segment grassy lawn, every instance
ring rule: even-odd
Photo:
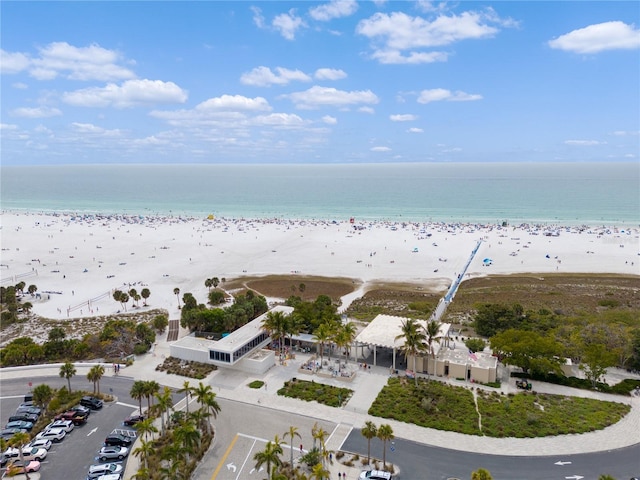
[[[312,381],[294,379],[286,382],[282,388],[277,391],[278,395],[300,399],[306,401],[315,401],[322,404],[334,407],[344,406],[354,391],[347,388],[336,387]]]
[[[524,393],[506,395],[479,390],[477,400],[482,422],[481,429],[472,391],[464,387],[452,386],[436,381],[420,380],[417,388],[413,381],[402,378],[391,378],[369,409],[369,414],[380,417],[393,419],[426,427],[461,433],[497,437],[539,437],[573,433],[581,433],[602,429],[620,420],[631,409],[627,404],[555,395]]]

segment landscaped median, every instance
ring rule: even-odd
[[[391,378],[370,407],[369,414],[384,418],[388,418],[425,427],[461,433],[494,437],[540,437],[556,435],[583,433],[601,429],[616,423],[630,411],[630,406],[623,403],[557,395],[522,392],[515,394],[508,394],[448,385],[437,381],[420,381],[417,386],[403,378]]]
[[[295,378],[285,383],[283,387],[277,391],[278,395],[309,401],[316,401],[322,404],[334,407],[340,407],[346,403],[354,392],[350,389],[328,385],[311,381],[301,380]]]

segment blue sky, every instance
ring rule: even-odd
[[[122,163],[289,163],[524,161],[640,161],[640,10],[636,1],[488,2],[310,1],[156,2],[51,2],[1,1],[1,18],[1,153],[3,165]]]

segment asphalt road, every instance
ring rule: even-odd
[[[397,480],[445,480],[451,478],[469,479],[471,473],[479,468],[484,468],[490,471],[495,480],[592,480],[597,480],[600,475],[608,474],[619,480],[627,480],[633,476],[640,476],[640,444],[630,447],[604,452],[575,455],[563,455],[555,457],[520,457],[476,454],[428,446],[402,439],[395,439],[393,445],[387,444],[386,460],[399,466],[401,471]],[[361,434],[359,429],[354,429],[343,445],[344,450],[367,456],[367,441]],[[371,455],[382,459],[383,452],[382,442],[376,438],[371,440]],[[482,437],[478,437],[478,442],[482,442]]]
[[[403,439],[395,439],[393,445],[387,444],[387,460],[400,468],[399,480],[445,480],[451,478],[469,479],[471,472],[481,467],[488,469],[495,480],[597,480],[601,474],[611,475],[618,480],[627,480],[633,476],[640,476],[640,445],[604,452],[553,457],[517,457],[494,455],[483,455],[427,446]],[[296,415],[267,408],[218,398],[222,411],[215,422],[217,434],[213,447],[207,454],[193,476],[193,480],[211,480],[215,473],[217,480],[255,478],[256,472],[251,472],[253,455],[277,434],[281,438],[290,425],[297,426],[302,439],[296,438],[295,445],[303,444],[305,449],[311,446],[311,429],[316,422],[331,435],[336,423],[316,419],[313,415],[313,403],[309,404],[309,415]],[[64,480],[84,477],[106,435],[115,428],[122,428],[122,420],[138,405],[128,394],[134,379],[123,377],[104,377],[101,382],[101,390],[117,396],[118,402],[106,406],[100,411],[92,413],[86,426],[76,428],[62,443],[53,446],[41,470],[48,480]],[[28,389],[27,381],[20,379],[10,379],[1,381],[0,419],[6,419],[11,415]],[[358,429],[354,429],[343,445],[343,449],[367,456],[367,442]],[[54,377],[30,378],[33,386],[44,382],[56,388],[66,385],[66,380]],[[382,443],[374,438],[371,443],[371,455],[382,459]],[[92,384],[84,378],[72,379],[72,388],[92,389]],[[175,393],[174,403],[183,397]],[[289,450],[285,449],[284,455],[289,456]]]

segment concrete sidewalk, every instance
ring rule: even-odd
[[[368,409],[389,378],[389,369],[380,367],[363,370],[359,368],[353,382],[302,374],[298,370],[298,365],[309,359],[310,355],[298,354],[296,359],[273,367],[262,376],[254,377],[238,372],[219,370],[212,373],[203,383],[212,385],[216,394],[220,398],[257,405],[263,407],[326,420],[339,425],[328,442],[329,450],[338,451],[352,430],[361,428],[368,419],[376,424],[387,423],[391,426],[396,437],[408,439],[419,443],[468,452],[519,456],[573,454],[603,451],[620,448],[640,443],[640,397],[624,397],[536,382],[535,389],[539,392],[594,398],[630,404],[632,408],[630,413],[618,423],[603,430],[589,433],[530,439],[478,437],[431,429],[392,420],[369,416]],[[276,392],[292,377],[303,378],[337,386],[343,386],[354,390],[354,394],[343,408],[334,408],[314,403],[311,413],[308,402],[278,396]],[[169,354],[169,344],[161,338],[151,353],[137,358],[133,365],[122,369],[119,375],[137,379],[154,380],[161,384],[177,389],[181,389],[186,378],[154,370]],[[334,459],[333,465],[327,465],[334,479],[339,473],[347,473],[347,479],[356,479],[361,470],[360,466],[347,468]],[[47,375],[58,376],[59,366],[41,366],[28,367],[29,374],[36,376]],[[24,377],[26,368],[2,369],[2,378]],[[266,388],[255,390],[246,385],[253,380],[263,380],[266,384]],[[513,378],[508,384],[504,384],[500,390],[505,393],[517,392]],[[85,375],[91,365],[76,364],[78,375]],[[449,383],[464,386],[482,388],[478,385],[454,380]],[[112,368],[107,368],[107,374],[112,374]]]

